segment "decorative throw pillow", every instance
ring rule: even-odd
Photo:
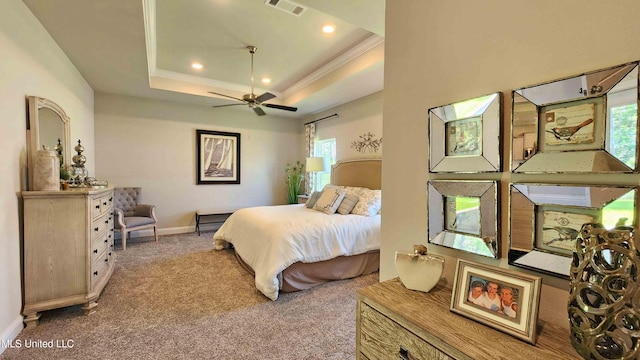
[[[338,214],[346,215],[350,213],[353,209],[358,201],[359,201],[359,197],[354,195],[349,194],[345,194],[345,195],[337,210]]]
[[[368,216],[375,216],[381,209],[381,190],[377,190],[365,189],[359,199],[351,213],[354,214]]]
[[[322,193],[323,192],[318,191],[314,191],[309,197],[306,202],[305,205],[306,207],[311,209],[315,205],[317,201],[320,197]]]
[[[313,207],[313,209],[323,212],[327,214],[334,214],[337,209],[342,201],[345,195],[345,189],[324,189],[322,194]]]

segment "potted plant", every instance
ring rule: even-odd
[[[71,176],[68,170],[65,166],[61,166],[60,169],[60,181],[62,188],[62,189],[66,190],[70,187],[69,181],[71,178]]]
[[[296,204],[298,195],[300,191],[301,186],[304,179],[304,165],[300,161],[296,161],[296,163],[292,168],[290,164],[286,164],[285,171],[287,175],[286,182],[288,189],[288,204]]]

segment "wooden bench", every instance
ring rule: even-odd
[[[226,211],[205,209],[196,210],[195,217],[196,215],[196,225],[195,229],[200,237],[200,224],[215,224],[219,223],[220,224],[224,222],[234,211]],[[207,221],[200,221],[204,217]],[[208,216],[211,219],[207,219]]]

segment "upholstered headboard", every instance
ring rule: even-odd
[[[382,159],[355,159],[340,161],[332,166],[331,175],[331,184],[338,185],[358,187],[364,187],[372,189],[381,189],[381,173]]]

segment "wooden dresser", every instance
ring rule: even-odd
[[[96,300],[112,275],[115,259],[113,225],[113,187],[99,189],[76,189],[61,191],[22,191],[24,215],[23,279],[24,299],[23,313],[25,323],[28,327],[37,325],[41,311],[84,303],[83,309],[86,315],[95,312],[97,304]]]
[[[563,359],[581,359],[570,343],[568,330],[551,323],[538,321],[538,327],[541,331],[535,346],[449,311],[451,295],[450,290],[437,287],[426,293],[406,289],[397,278],[361,289],[358,293],[356,347],[358,359],[380,360],[393,359],[486,359],[490,360],[503,359]]]

